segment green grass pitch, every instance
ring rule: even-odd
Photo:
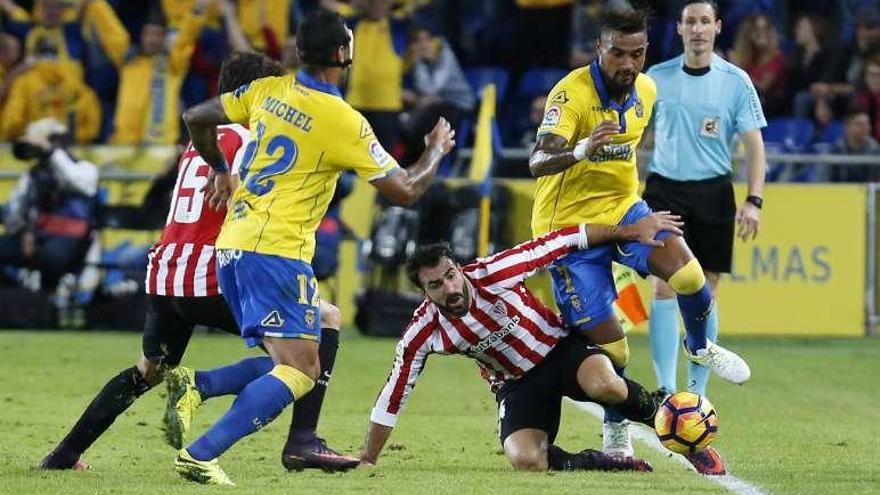
[[[132,406],[83,458],[93,466],[89,472],[41,472],[33,468],[68,429],[103,383],[119,370],[132,365],[139,352],[139,335],[112,333],[0,332],[0,493],[186,493],[231,492],[270,494],[344,493],[504,493],[722,493],[726,489],[691,472],[673,460],[637,443],[637,452],[654,463],[654,474],[563,473],[513,473],[497,443],[494,402],[469,359],[432,355],[377,469],[338,474],[316,472],[286,473],[278,460],[290,419],[289,410],[267,428],[241,441],[220,460],[238,488],[208,488],[185,483],[172,472],[173,451],[161,441],[160,423],[163,387],[151,392]],[[868,339],[729,339],[724,342],[749,360],[753,371],[752,381],[741,389],[712,379],[709,394],[719,413],[721,435],[715,444],[725,457],[731,473],[769,493],[876,493],[880,488],[880,459],[876,446],[880,432],[880,341]],[[354,331],[345,331],[320,427],[332,446],[357,453],[363,439],[371,406],[391,363],[394,341],[359,337]],[[199,367],[221,365],[252,354],[238,339],[221,335],[196,335],[184,363]],[[601,446],[599,422],[567,403],[558,444],[570,450]],[[633,337],[630,375],[652,388],[654,384],[646,338]],[[196,419],[197,432],[202,431],[229,406],[229,398],[208,401]]]

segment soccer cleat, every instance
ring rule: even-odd
[[[714,448],[710,446],[701,451],[691,454],[685,455],[686,458],[700,474],[707,475],[721,476],[726,474],[726,467],[720,455]]]
[[[632,457],[620,457],[611,455],[591,449],[587,449],[577,454],[585,460],[585,465],[590,469],[605,471],[623,471],[652,472],[653,468],[649,462],[645,460]]]
[[[724,348],[712,342],[707,342],[707,347],[703,349],[699,349],[694,353],[690,353],[685,343],[685,350],[689,360],[694,363],[706,367],[723,379],[734,384],[742,384],[749,380],[751,373],[749,366],[742,358],[735,353]]]
[[[83,461],[78,457],[74,460],[65,457],[55,450],[44,458],[39,465],[39,469],[50,470],[65,470],[84,471],[89,470],[91,466]]]
[[[166,407],[163,422],[166,442],[176,449],[181,449],[189,431],[196,411],[202,403],[202,398],[195,386],[194,370],[185,367],[179,366],[165,372],[165,380],[168,393]]]
[[[606,455],[622,458],[633,458],[634,452],[629,432],[629,421],[623,421],[621,422],[609,422],[603,423],[603,451]]]
[[[235,485],[219,465],[217,459],[213,459],[209,461],[202,461],[194,459],[184,448],[180,452],[174,463],[175,471],[182,477],[188,480],[203,484],[218,485],[226,485],[233,486]]]
[[[357,467],[361,461],[357,458],[344,455],[328,447],[325,439],[315,436],[313,440],[298,444],[286,444],[281,460],[284,467],[290,471],[300,471],[310,468],[320,469],[326,472],[333,472],[346,471]]]

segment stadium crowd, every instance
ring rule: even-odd
[[[50,116],[67,123],[77,143],[142,144],[173,144],[185,138],[179,118],[183,110],[216,94],[216,79],[222,59],[232,50],[260,50],[279,60],[289,72],[297,69],[296,25],[309,12],[320,7],[337,10],[349,19],[359,46],[346,91],[346,99],[367,116],[384,146],[400,157],[418,155],[421,137],[439,115],[467,132],[479,96],[474,90],[486,81],[496,83],[500,105],[499,124],[505,147],[528,145],[540,116],[541,98],[568,69],[586,64],[594,55],[598,18],[604,6],[626,0],[210,0],[126,2],[119,0],[0,0],[3,21],[0,36],[0,139],[10,142],[23,135],[29,123]],[[822,1],[732,0],[719,2],[724,27],[718,40],[718,53],[747,71],[759,92],[770,125],[763,133],[771,151],[874,154],[880,135],[880,2],[865,0]],[[683,1],[644,1],[653,14],[646,68],[681,53],[675,22]],[[874,167],[825,168],[802,174],[794,180],[871,181],[878,177]]]

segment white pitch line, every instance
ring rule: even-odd
[[[636,423],[631,423],[636,428],[630,428],[631,435],[636,439],[647,445],[656,451],[666,455],[682,464],[692,471],[696,473],[694,467],[682,456],[671,452],[660,444],[653,430],[644,425]],[[739,495],[769,495],[762,488],[729,474],[722,476],[702,476],[707,480],[717,483],[728,490]],[[601,421],[604,417],[604,409],[597,404],[589,402],[578,402],[566,398],[571,404],[595,417]]]

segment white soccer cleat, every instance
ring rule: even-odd
[[[751,373],[749,365],[737,354],[711,342],[707,342],[707,348],[697,350],[694,354],[690,353],[685,344],[685,350],[689,360],[694,363],[706,367],[723,379],[734,384],[740,385],[746,382],[750,379]]]
[[[634,457],[634,452],[629,431],[629,421],[603,423],[603,453],[610,456],[621,458]]]

